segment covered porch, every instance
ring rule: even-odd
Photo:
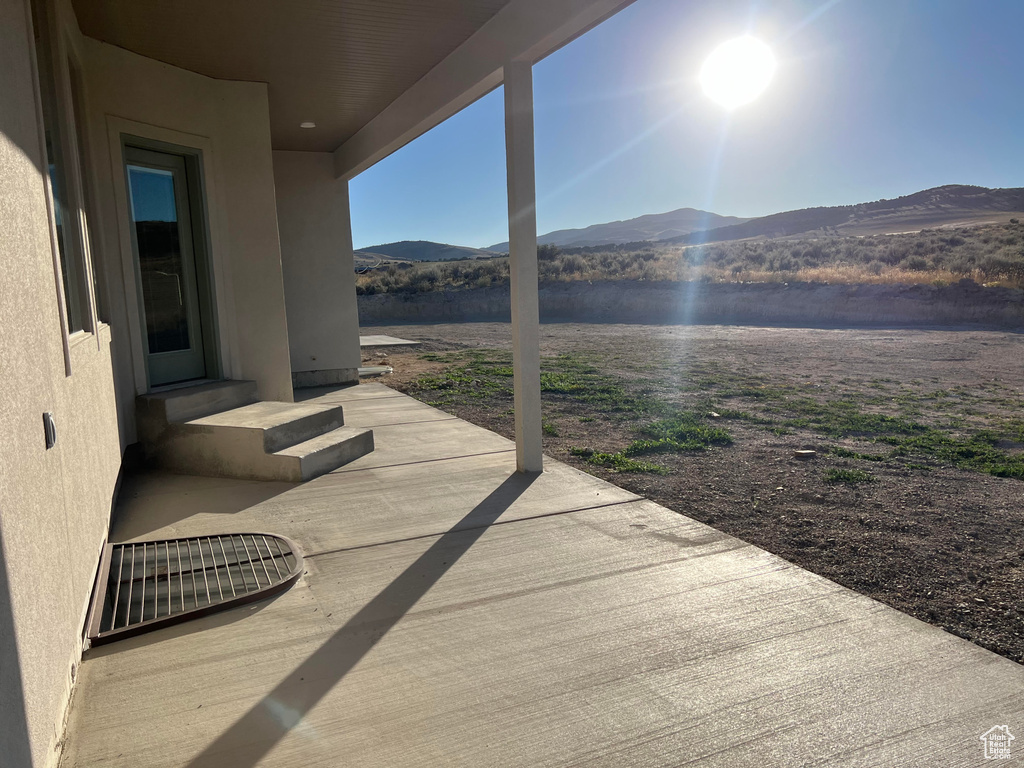
[[[119,373],[125,442],[150,442],[130,400],[185,381],[255,381],[262,401],[290,401],[293,388],[345,384],[358,380],[359,346],[348,181],[499,86],[504,88],[508,216],[517,425],[516,468],[528,472],[542,471],[539,371],[533,65],[630,4],[632,0],[506,0],[301,3],[291,7],[272,2],[145,4],[88,0],[48,0],[78,43],[91,115],[90,137],[100,199],[108,197],[104,233],[110,246],[119,245],[121,264],[107,263],[111,310],[121,349],[132,351]],[[143,235],[131,231],[150,224],[141,179],[167,172],[161,164],[179,163],[195,194],[179,193],[178,208],[196,211],[193,239],[175,219],[179,240],[194,239],[195,257],[185,255],[182,279],[168,279]],[[189,366],[162,357],[167,335],[180,334],[189,331],[191,357]],[[165,184],[163,207],[171,208],[170,186]],[[127,166],[128,185],[118,172]]]
[[[22,333],[17,383],[39,394],[20,427],[29,460],[13,464],[20,514],[5,517],[2,575],[15,575],[14,638],[5,647],[28,705],[13,715],[33,764],[76,766],[436,765],[901,764],[920,759],[957,766],[978,760],[980,734],[1024,714],[1022,667],[659,506],[541,455],[532,65],[629,4],[629,0],[378,0],[135,3],[128,0],[31,0],[8,36],[24,48],[17,118],[34,131],[36,148],[19,160],[31,182],[32,224],[61,287],[56,225],[46,206],[46,116],[64,148],[76,229],[68,255],[84,278],[62,286],[81,306],[69,314],[36,254],[14,286],[32,285],[63,346],[35,373],[32,334]],[[497,86],[504,86],[516,427],[515,443],[378,385],[338,386],[357,380],[360,359],[347,181]],[[252,388],[277,414],[295,398],[313,412],[344,406],[345,425],[374,432],[375,450],[302,485],[149,472],[117,478],[127,447],[144,440],[137,397],[195,384]],[[294,539],[306,559],[299,582],[275,598],[87,651],[80,665],[81,633],[100,544],[262,530]],[[174,297],[179,312],[190,289],[193,369],[157,371],[150,298]],[[174,201],[195,220],[135,214],[128,174],[154,154],[174,157]],[[194,240],[193,265],[155,285],[139,253],[140,224],[172,222]],[[56,454],[44,454],[37,416],[53,409],[66,425]],[[53,109],[40,116],[37,80],[51,70]],[[74,696],[63,732],[66,696]]]
[[[92,650],[81,666],[61,765],[213,767],[379,765],[832,765],[977,764],[982,754],[979,736],[994,724],[1019,722],[1024,710],[1022,667],[760,550],[549,458],[543,475],[517,474],[514,443],[377,384],[299,393],[317,403],[342,404],[352,425],[375,430],[378,450],[308,484],[268,483],[152,473],[131,477],[121,494],[111,540],[147,540],[245,530],[273,530],[297,541],[305,557],[305,572],[293,589],[275,598]]]

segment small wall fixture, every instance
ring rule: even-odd
[[[311,121],[305,121],[300,124],[300,128],[307,129],[311,129],[316,127],[315,122]]]
[[[43,417],[45,444],[47,450],[54,447],[56,442],[56,430],[55,421],[52,412],[43,412]]]

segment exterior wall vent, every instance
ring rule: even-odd
[[[275,595],[287,589],[302,573],[302,558],[297,546],[285,537],[259,533],[235,533],[208,536],[106,545],[102,556],[90,614],[88,637],[92,645],[100,645]]]

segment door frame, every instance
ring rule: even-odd
[[[151,391],[147,367],[144,315],[141,287],[132,241],[132,226],[125,155],[125,145],[183,156],[186,161],[190,198],[196,201],[191,219],[194,249],[206,268],[198,271],[202,274],[201,299],[205,302],[203,331],[207,379],[231,378],[233,368],[237,367],[237,344],[233,343],[234,328],[230,311],[232,303],[230,275],[223,254],[223,226],[216,206],[217,194],[213,143],[208,137],[158,127],[107,114],[107,135],[114,193],[115,215],[122,272],[129,348],[136,396]]]
[[[211,363],[215,364],[217,357],[206,352],[216,336],[210,331],[213,320],[211,284],[208,261],[200,236],[204,228],[195,220],[201,214],[202,200],[198,197],[197,168],[193,157],[177,152],[156,151],[123,137],[123,148],[129,192],[130,210],[133,205],[129,167],[151,168],[172,174],[178,226],[184,230],[181,247],[183,285],[179,285],[179,295],[184,292],[189,332],[189,349],[155,354],[144,335],[143,343],[147,357],[147,371],[150,377],[150,389],[196,380],[216,378],[216,369],[211,369]],[[142,326],[148,328],[144,287],[142,281],[140,243],[132,228],[133,262],[136,269],[137,287],[141,296]],[[181,366],[189,361],[201,362],[203,372],[199,375],[186,375]],[[173,379],[155,384],[153,379],[166,378],[167,373]],[[197,345],[202,351],[202,355],[195,355]],[[161,370],[161,376],[156,376],[156,370]],[[200,373],[197,369],[187,373]],[[128,215],[134,220],[134,212]]]

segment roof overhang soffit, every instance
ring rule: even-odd
[[[630,4],[635,0],[514,0],[354,135],[334,151],[335,174],[341,178],[351,178],[437,125],[501,84],[506,63],[517,61],[535,63]]]

